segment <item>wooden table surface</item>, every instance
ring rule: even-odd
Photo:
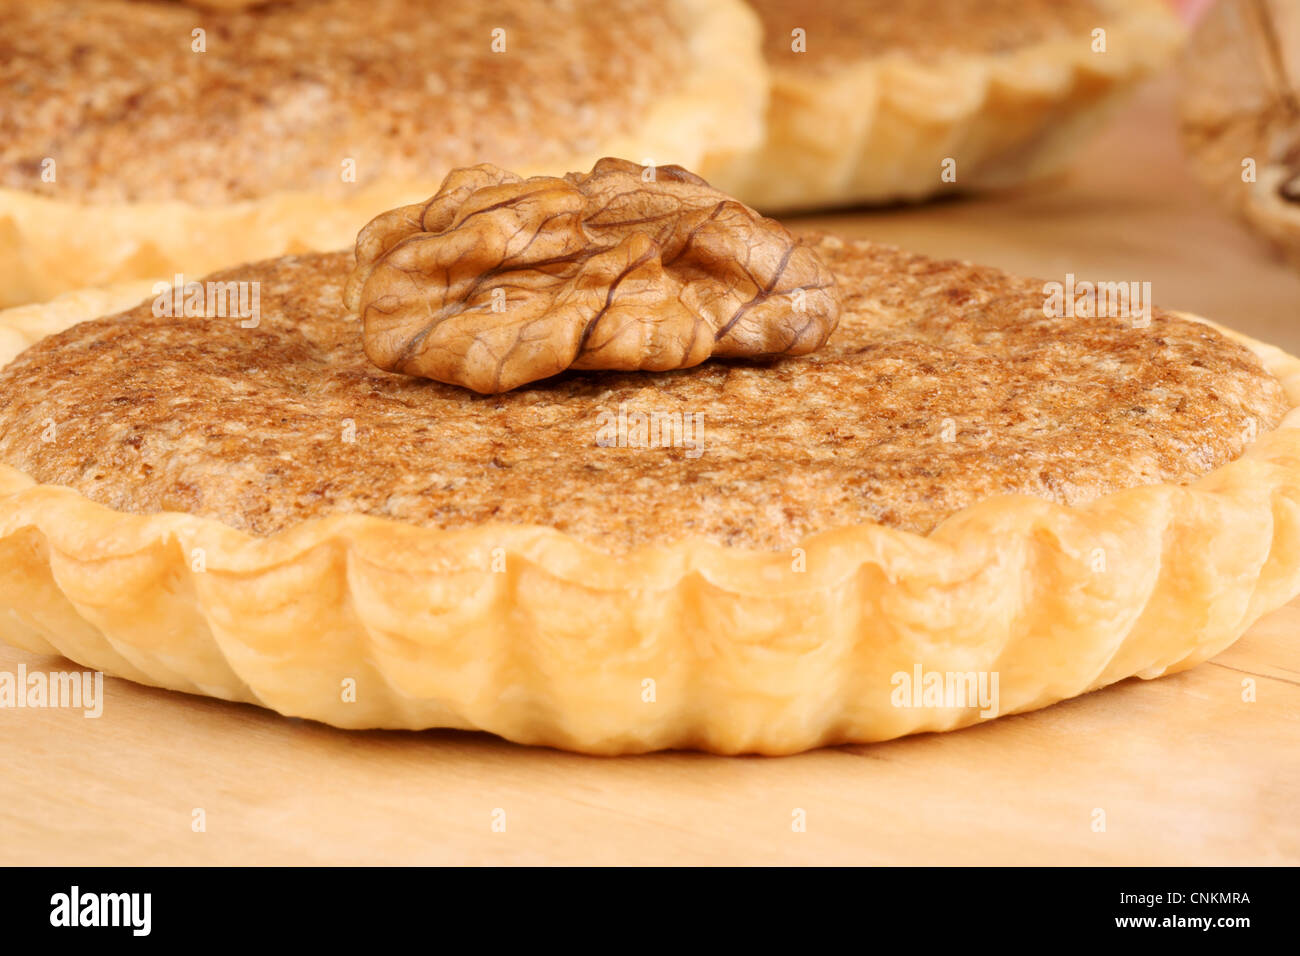
[[[0,710],[0,864],[496,863],[1187,864],[1300,863],[1300,604],[1268,616],[1220,657],[1188,672],[1151,682],[1133,680],[1030,714],[1003,718],[968,730],[776,759],[675,753],[629,758],[593,758],[509,744],[486,735],[455,732],[345,732],[237,705],[106,680],[103,716],[92,720],[73,710]],[[1169,81],[1153,83],[1080,158],[1072,177],[1045,190],[904,209],[814,217],[809,222],[935,254],[971,258],[1035,276],[1151,281],[1157,303],[1200,313],[1300,353],[1300,276],[1273,261],[1249,236],[1207,204],[1182,169],[1172,128]],[[0,671],[66,669],[66,661],[38,658],[0,645]],[[799,810],[807,821],[802,833],[791,825]],[[194,830],[195,810],[203,810],[203,832]]]

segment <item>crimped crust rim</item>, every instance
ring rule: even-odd
[[[957,513],[927,537],[872,524],[825,531],[801,542],[803,571],[792,574],[792,553],[747,551],[691,540],[613,557],[555,530],[513,525],[446,531],[351,514],[312,521],[261,539],[209,519],[176,513],[144,516],[112,511],[67,488],[39,485],[13,468],[0,467],[0,632],[10,642],[154,685],[248,702],[346,727],[451,727],[487,730],[517,741],[608,754],[678,747],[773,754],[966,726],[982,719],[969,709],[890,707],[886,682],[902,661],[951,670],[994,668],[1002,673],[1002,714],[1030,710],[1133,675],[1151,678],[1192,666],[1227,647],[1257,618],[1300,594],[1300,358],[1224,329],[1249,348],[1282,383],[1290,406],[1280,427],[1263,433],[1244,455],[1191,483],[1126,489],[1077,507],[1019,496],[988,499]],[[49,312],[51,329],[70,320],[65,305],[25,309],[24,337],[40,334],[31,311]],[[637,697],[642,679],[657,676],[665,706],[651,709]],[[362,705],[337,702],[339,675],[365,687]],[[1089,554],[1100,546],[1113,562],[1105,575],[1088,569]],[[196,548],[207,565],[194,569]]]
[[[981,53],[957,52],[938,60],[918,59],[902,49],[843,64],[829,73],[806,71],[769,63],[773,84],[765,140],[760,147],[723,165],[711,181],[765,211],[808,209],[851,201],[914,200],[945,191],[999,187],[1052,174],[1070,159],[1070,149],[1106,115],[1116,97],[1160,63],[1180,43],[1184,30],[1161,0],[1140,0],[1121,7],[1107,29],[1107,53],[1092,53],[1085,38],[1048,37],[1016,49]],[[956,182],[940,181],[939,159],[946,156],[957,159]],[[983,126],[989,115],[999,123],[995,130]]]

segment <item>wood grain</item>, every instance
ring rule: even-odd
[[[1007,717],[956,734],[924,735],[871,746],[834,748],[786,758],[722,758],[681,752],[630,758],[596,758],[517,746],[484,735],[459,732],[345,732],[236,705],[108,680],[103,717],[88,720],[74,710],[0,710],[0,864],[504,863],[1181,864],[1300,863],[1300,826],[1294,809],[1300,788],[1300,604],[1270,615],[1218,659],[1181,674],[1146,683],[1136,679],[1027,715]],[[0,669],[68,667],[67,663],[0,648]],[[193,809],[205,811],[206,832],[192,832]],[[806,812],[806,833],[791,829],[796,808]],[[492,832],[495,810],[505,810],[505,832]],[[1255,681],[1255,702],[1243,701],[1243,680]],[[1105,812],[1105,833],[1092,829],[1097,808]]]
[[[0,710],[0,864],[431,863],[1259,864],[1300,863],[1300,602],[1267,617],[1220,657],[1188,672],[1151,682],[1132,680],[1035,713],[1004,718],[968,730],[781,758],[719,758],[684,752],[608,760],[519,747],[480,734],[344,732],[236,705],[108,680],[103,717],[93,721],[72,710]],[[1168,80],[1151,86],[1108,134],[1083,155],[1070,181],[1020,195],[805,220],[940,255],[973,258],[1029,274],[1152,281],[1158,303],[1204,314],[1300,352],[1300,277],[1273,261],[1252,238],[1209,205],[1183,172],[1173,134]],[[0,671],[68,668],[0,645]],[[806,812],[806,833],[791,828],[796,808]],[[205,832],[191,829],[195,807],[205,811]],[[492,831],[497,808],[505,812],[505,832]],[[1243,681],[1254,681],[1255,701],[1243,700]],[[1105,811],[1105,832],[1093,829],[1097,809]]]

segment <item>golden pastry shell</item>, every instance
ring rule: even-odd
[[[1055,37],[1002,53],[966,53],[921,60],[902,49],[821,72],[773,68],[764,145],[734,157],[708,178],[715,186],[768,213],[823,206],[917,200],[941,193],[1003,187],[1052,175],[1073,160],[1082,141],[1098,128],[1119,100],[1140,79],[1165,62],[1182,41],[1183,29],[1163,0],[1125,0],[1109,3],[1097,26],[1106,30],[1106,52],[1093,52],[1090,35]],[[944,179],[944,162],[955,160],[955,180]]]
[[[1031,710],[1133,676],[1152,678],[1190,667],[1228,647],[1252,622],[1300,594],[1300,361],[1274,347],[1223,330],[1252,349],[1284,385],[1290,408],[1280,428],[1261,434],[1244,455],[1187,486],[1157,485],[1124,490],[1076,508],[1018,495],[988,499],[953,516],[928,537],[870,524],[813,534],[791,552],[745,552],[693,539],[613,557],[550,528],[497,525],[447,532],[356,514],[311,521],[264,539],[188,514],[133,515],[107,509],[66,488],[39,485],[20,472],[0,465],[0,638],[35,653],[54,654],[138,682],[263,706],[344,728],[479,728],[516,741],[607,755],[673,748],[782,754],[828,744],[872,741],[978,723],[978,709],[893,707],[891,677],[898,672],[997,672],[1001,714]],[[38,337],[136,303],[150,288],[138,283],[0,312],[0,365]]]

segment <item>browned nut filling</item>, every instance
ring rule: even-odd
[[[270,0],[180,0],[184,4],[202,9],[221,10],[237,10],[262,5]]]
[[[345,305],[363,318],[366,355],[380,368],[464,386],[480,393],[499,393],[571,368],[660,371],[695,366],[711,356],[758,357],[807,354],[824,344],[839,319],[840,301],[831,273],[817,255],[782,227],[677,166],[650,168],[607,157],[589,173],[525,179],[488,164],[452,171],[431,201],[386,212],[367,225],[358,236],[355,268],[345,291]]]

